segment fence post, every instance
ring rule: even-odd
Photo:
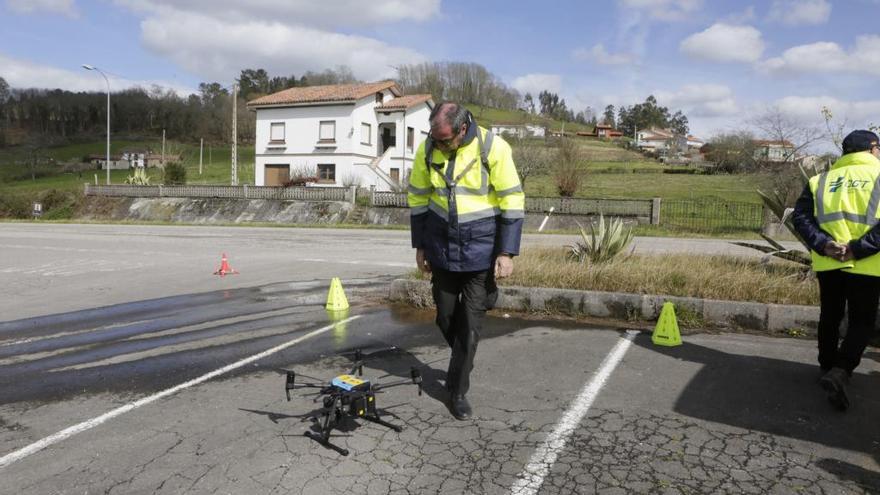
[[[90,195],[90,184],[86,182],[85,184],[84,182],[84,195],[86,196]]]
[[[350,196],[351,194],[350,200],[351,204],[356,204],[357,188],[356,184],[349,187],[350,191]]]
[[[371,206],[375,206],[375,196],[374,198],[375,190],[375,185],[370,185],[369,205]]]
[[[245,183],[243,185],[242,183],[244,199],[248,199],[248,185],[249,184]]]
[[[651,217],[651,225],[660,225],[660,216],[661,198],[652,198]]]
[[[163,197],[163,186],[161,183],[158,187],[159,197]]]

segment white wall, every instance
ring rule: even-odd
[[[258,109],[256,121],[255,158],[255,185],[265,185],[265,165],[270,164],[290,165],[291,171],[303,166],[315,169],[317,164],[331,163],[336,165],[336,185],[341,186],[349,174],[355,173],[360,176],[362,186],[375,185],[378,190],[390,190],[388,184],[377,176],[367,165],[378,154],[379,122],[395,122],[396,146],[379,166],[388,176],[392,167],[400,168],[400,177],[402,181],[411,167],[414,154],[429,128],[428,119],[431,110],[425,103],[406,110],[384,115],[375,113],[376,100],[375,93],[360,100],[354,104]],[[336,121],[336,131],[334,147],[319,142],[319,123],[325,120]],[[270,143],[270,127],[273,122],[285,122],[284,144]],[[405,147],[407,127],[414,127],[414,145],[412,151]],[[361,144],[364,140],[361,134],[362,123],[369,123],[371,134],[368,145]],[[387,89],[383,94],[383,101],[388,101],[394,97]]]

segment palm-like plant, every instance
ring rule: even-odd
[[[582,225],[578,224],[583,242],[578,242],[569,246],[568,257],[573,260],[582,263],[588,261],[592,263],[603,263],[611,260],[623,252],[632,240],[633,236],[632,228],[627,226],[622,219],[613,217],[609,219],[607,226],[603,215],[600,214],[599,223],[590,225],[590,231],[589,236]]]
[[[792,207],[786,206],[786,198],[778,190],[774,190],[772,195],[757,189],[757,191],[765,206],[775,214],[779,220],[804,247],[806,251],[786,248],[765,234],[760,234],[770,246],[746,242],[733,242],[733,244],[758,250],[765,253],[769,256],[773,256],[809,266],[811,265],[810,248],[793,226],[791,219]],[[809,183],[810,176],[803,167],[799,166],[804,186]],[[813,175],[818,174],[819,170],[814,167],[811,171]]]
[[[127,177],[124,182],[125,184],[134,185],[140,185],[144,186],[149,185],[150,179],[146,173],[145,169],[139,167],[134,170],[133,174]]]

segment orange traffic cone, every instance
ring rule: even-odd
[[[235,270],[230,267],[225,253],[222,253],[221,264],[220,268],[213,273],[216,275],[224,276],[228,274],[238,274],[239,272]]]

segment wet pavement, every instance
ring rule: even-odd
[[[324,287],[299,283],[177,297],[113,307],[100,322],[87,312],[4,323],[0,336],[0,454],[12,453],[59,431],[325,326],[327,331],[270,356],[129,411],[1,467],[5,493],[522,493],[869,493],[880,491],[878,425],[880,370],[875,352],[869,353],[852,384],[853,409],[842,414],[827,404],[816,382],[813,342],[739,335],[696,335],[677,348],[654,347],[646,333],[637,335],[584,417],[555,450],[535,491],[514,491],[527,465],[608,354],[626,335],[618,330],[584,327],[576,323],[490,316],[480,345],[470,397],[477,415],[472,421],[455,421],[448,412],[442,384],[449,354],[427,311],[362,303],[349,312],[358,319],[336,324],[322,307]],[[364,374],[378,383],[405,379],[413,365],[422,370],[426,394],[419,396],[413,386],[392,387],[378,397],[380,411],[386,420],[405,427],[402,432],[354,419],[333,432],[332,440],[352,452],[347,458],[302,435],[316,427],[308,418],[322,406],[312,395],[298,391],[288,403],[284,395],[284,368],[327,380],[347,370],[352,349],[381,349],[399,347],[368,361]],[[362,280],[365,291],[376,281]]]

